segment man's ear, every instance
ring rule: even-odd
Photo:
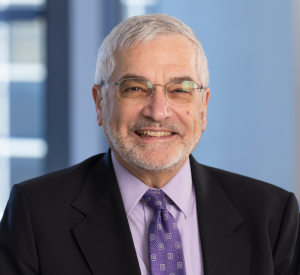
[[[206,88],[205,89],[205,101],[203,103],[203,127],[202,131],[204,132],[207,124],[207,107],[209,102],[210,94],[210,88],[208,87]]]
[[[92,87],[92,93],[95,104],[97,116],[97,121],[99,126],[103,125],[102,124],[102,90],[101,86],[94,84]]]

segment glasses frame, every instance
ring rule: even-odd
[[[152,96],[155,92],[155,86],[160,86],[164,87],[164,92],[166,96],[168,101],[173,104],[178,105],[188,105],[196,103],[196,101],[192,103],[188,103],[184,104],[176,103],[173,102],[169,99],[168,94],[166,88],[170,83],[180,82],[189,81],[194,83],[198,86],[199,92],[200,93],[202,89],[206,89],[202,86],[201,86],[196,82],[189,80],[176,81],[172,81],[166,84],[167,85],[159,84],[154,84],[150,81],[142,78],[126,78],[119,81],[120,82],[103,81],[103,82],[102,86],[105,83],[111,84],[115,84],[117,87],[122,81],[127,80],[135,79],[147,81],[151,83],[152,85],[152,90],[150,95],[147,99],[143,101],[135,102],[123,99],[124,98],[121,98],[119,92],[118,93],[119,98],[123,100],[129,102],[136,103],[140,103],[148,101]]]

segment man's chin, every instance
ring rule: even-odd
[[[147,148],[139,149],[141,148],[135,148],[129,153],[124,152],[119,152],[122,158],[134,168],[136,169],[155,172],[159,172],[159,171],[163,172],[172,170],[178,167],[185,161],[189,154],[183,154],[178,150],[177,152],[165,150],[159,150],[158,148],[150,150]]]

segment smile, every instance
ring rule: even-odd
[[[173,132],[161,131],[151,131],[143,130],[140,130],[136,131],[136,133],[137,134],[142,137],[155,137],[170,136],[174,134]]]

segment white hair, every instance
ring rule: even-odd
[[[181,34],[188,38],[193,44],[196,50],[197,56],[196,65],[198,69],[198,74],[203,87],[207,87],[209,82],[209,73],[207,65],[207,59],[201,44],[192,29],[177,18],[164,14],[150,14],[148,15],[143,15],[131,17],[117,25],[104,40],[99,50],[97,60],[95,78],[95,83],[102,86],[104,82],[108,80],[113,73],[116,61],[115,59],[116,51],[119,50],[125,51],[130,49],[134,45],[141,43],[146,43],[163,34],[171,35],[174,34]]]

